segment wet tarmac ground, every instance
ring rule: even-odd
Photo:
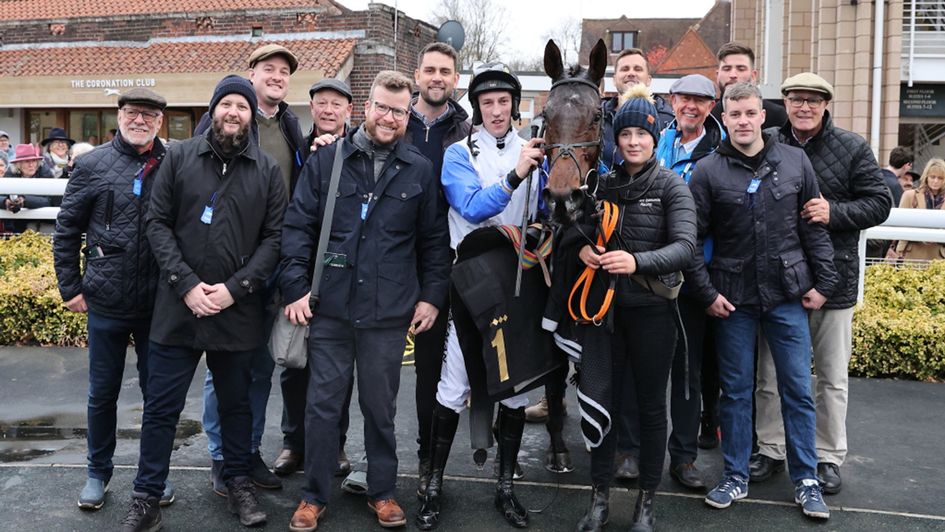
[[[786,472],[750,487],[749,497],[726,510],[709,509],[702,500],[703,494],[686,491],[665,474],[656,506],[659,530],[945,530],[945,384],[852,379],[848,424],[850,453],[842,470],[844,491],[826,499],[833,513],[827,523],[806,520],[793,503],[793,490]],[[115,530],[128,505],[137,460],[141,406],[132,350],[129,354],[118,412],[119,438],[114,460],[116,468],[104,508],[96,512],[79,511],[75,501],[85,479],[85,400],[87,393],[87,360],[84,348],[0,348],[0,531],[65,530]],[[569,391],[567,438],[576,470],[559,476],[543,470],[547,435],[542,425],[527,425],[519,458],[527,476],[515,486],[522,502],[532,510],[530,530],[572,531],[589,502],[589,457],[580,438],[573,392]],[[240,530],[237,520],[227,512],[225,500],[210,490],[206,439],[201,429],[203,365],[193,382],[177,436],[170,477],[176,488],[177,502],[164,510],[164,531]],[[493,507],[492,459],[480,472],[473,463],[464,417],[451,454],[440,530],[510,530]],[[397,419],[400,467],[397,497],[411,520],[419,504],[415,497],[416,425],[413,397],[414,369],[403,367]],[[345,493],[338,489],[318,530],[380,530],[363,497]],[[299,499],[303,474],[287,476],[283,490],[259,492],[270,521],[262,530],[284,530]],[[281,396],[276,369],[262,449],[265,459],[270,462],[281,448]],[[637,490],[630,485],[612,489],[609,530],[627,530],[630,525]],[[716,482],[722,470],[719,449],[701,452],[697,464],[708,484]],[[346,450],[353,460],[361,456],[361,414],[354,406]]]

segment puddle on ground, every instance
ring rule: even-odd
[[[47,442],[78,439],[84,439],[88,433],[83,419],[75,419],[75,416],[43,416],[35,418],[11,421],[0,420],[0,444],[13,444],[9,445],[0,445],[0,463],[27,461],[55,453],[58,449],[49,449],[41,442]],[[202,424],[198,421],[184,418],[179,421],[176,432],[174,449],[178,449],[182,441],[203,432]],[[119,428],[116,433],[117,440],[138,440],[141,434],[140,427]],[[78,420],[83,426],[76,426]]]

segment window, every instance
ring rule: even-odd
[[[623,32],[611,31],[612,49],[612,53],[618,53],[625,49],[636,47],[636,36],[637,32]]]
[[[252,29],[251,33],[252,37],[262,37],[264,33],[262,26],[253,26]]]

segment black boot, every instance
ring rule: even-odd
[[[513,490],[513,478],[525,422],[524,408],[511,409],[500,404],[498,418],[499,476],[496,488],[495,507],[501,512],[508,523],[517,528],[525,528],[528,524],[528,511],[518,501]]]
[[[256,495],[254,483],[248,476],[241,476],[232,478],[226,481],[228,497],[228,505],[230,512],[238,516],[241,524],[248,527],[265,523],[267,516],[260,506]]]
[[[653,500],[655,496],[655,490],[645,490],[641,489],[636,502],[631,530],[631,532],[652,532],[655,528],[655,524],[656,520],[653,508]]]
[[[546,453],[546,469],[554,473],[567,473],[573,471],[573,467],[569,451],[563,439],[563,430],[565,414],[562,396],[549,394],[548,401],[549,413],[546,426],[550,439],[550,445]]]
[[[609,488],[605,487],[601,488],[593,487],[591,502],[589,507],[586,513],[579,522],[576,528],[577,532],[599,532],[607,524],[609,516]]]
[[[429,456],[423,458],[419,458],[417,494],[418,499],[422,501],[430,480],[431,472],[431,460]]]
[[[459,416],[456,412],[437,403],[434,408],[431,435],[431,445],[429,463],[430,470],[428,483],[422,498],[422,504],[417,513],[415,524],[419,530],[430,530],[437,527],[440,512],[442,487],[444,471],[451,447],[458,425]]]

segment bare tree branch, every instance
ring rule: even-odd
[[[559,26],[547,31],[542,35],[543,39],[553,39],[562,52],[563,63],[566,65],[579,62],[578,53],[580,49],[582,32],[581,23],[579,19],[571,17],[562,21]]]
[[[496,61],[502,54],[506,40],[504,36],[508,25],[507,13],[504,7],[494,0],[440,0],[434,11],[434,19],[439,25],[448,20],[456,20],[462,24],[466,34],[465,44],[459,55],[461,67],[469,67],[476,63]]]

